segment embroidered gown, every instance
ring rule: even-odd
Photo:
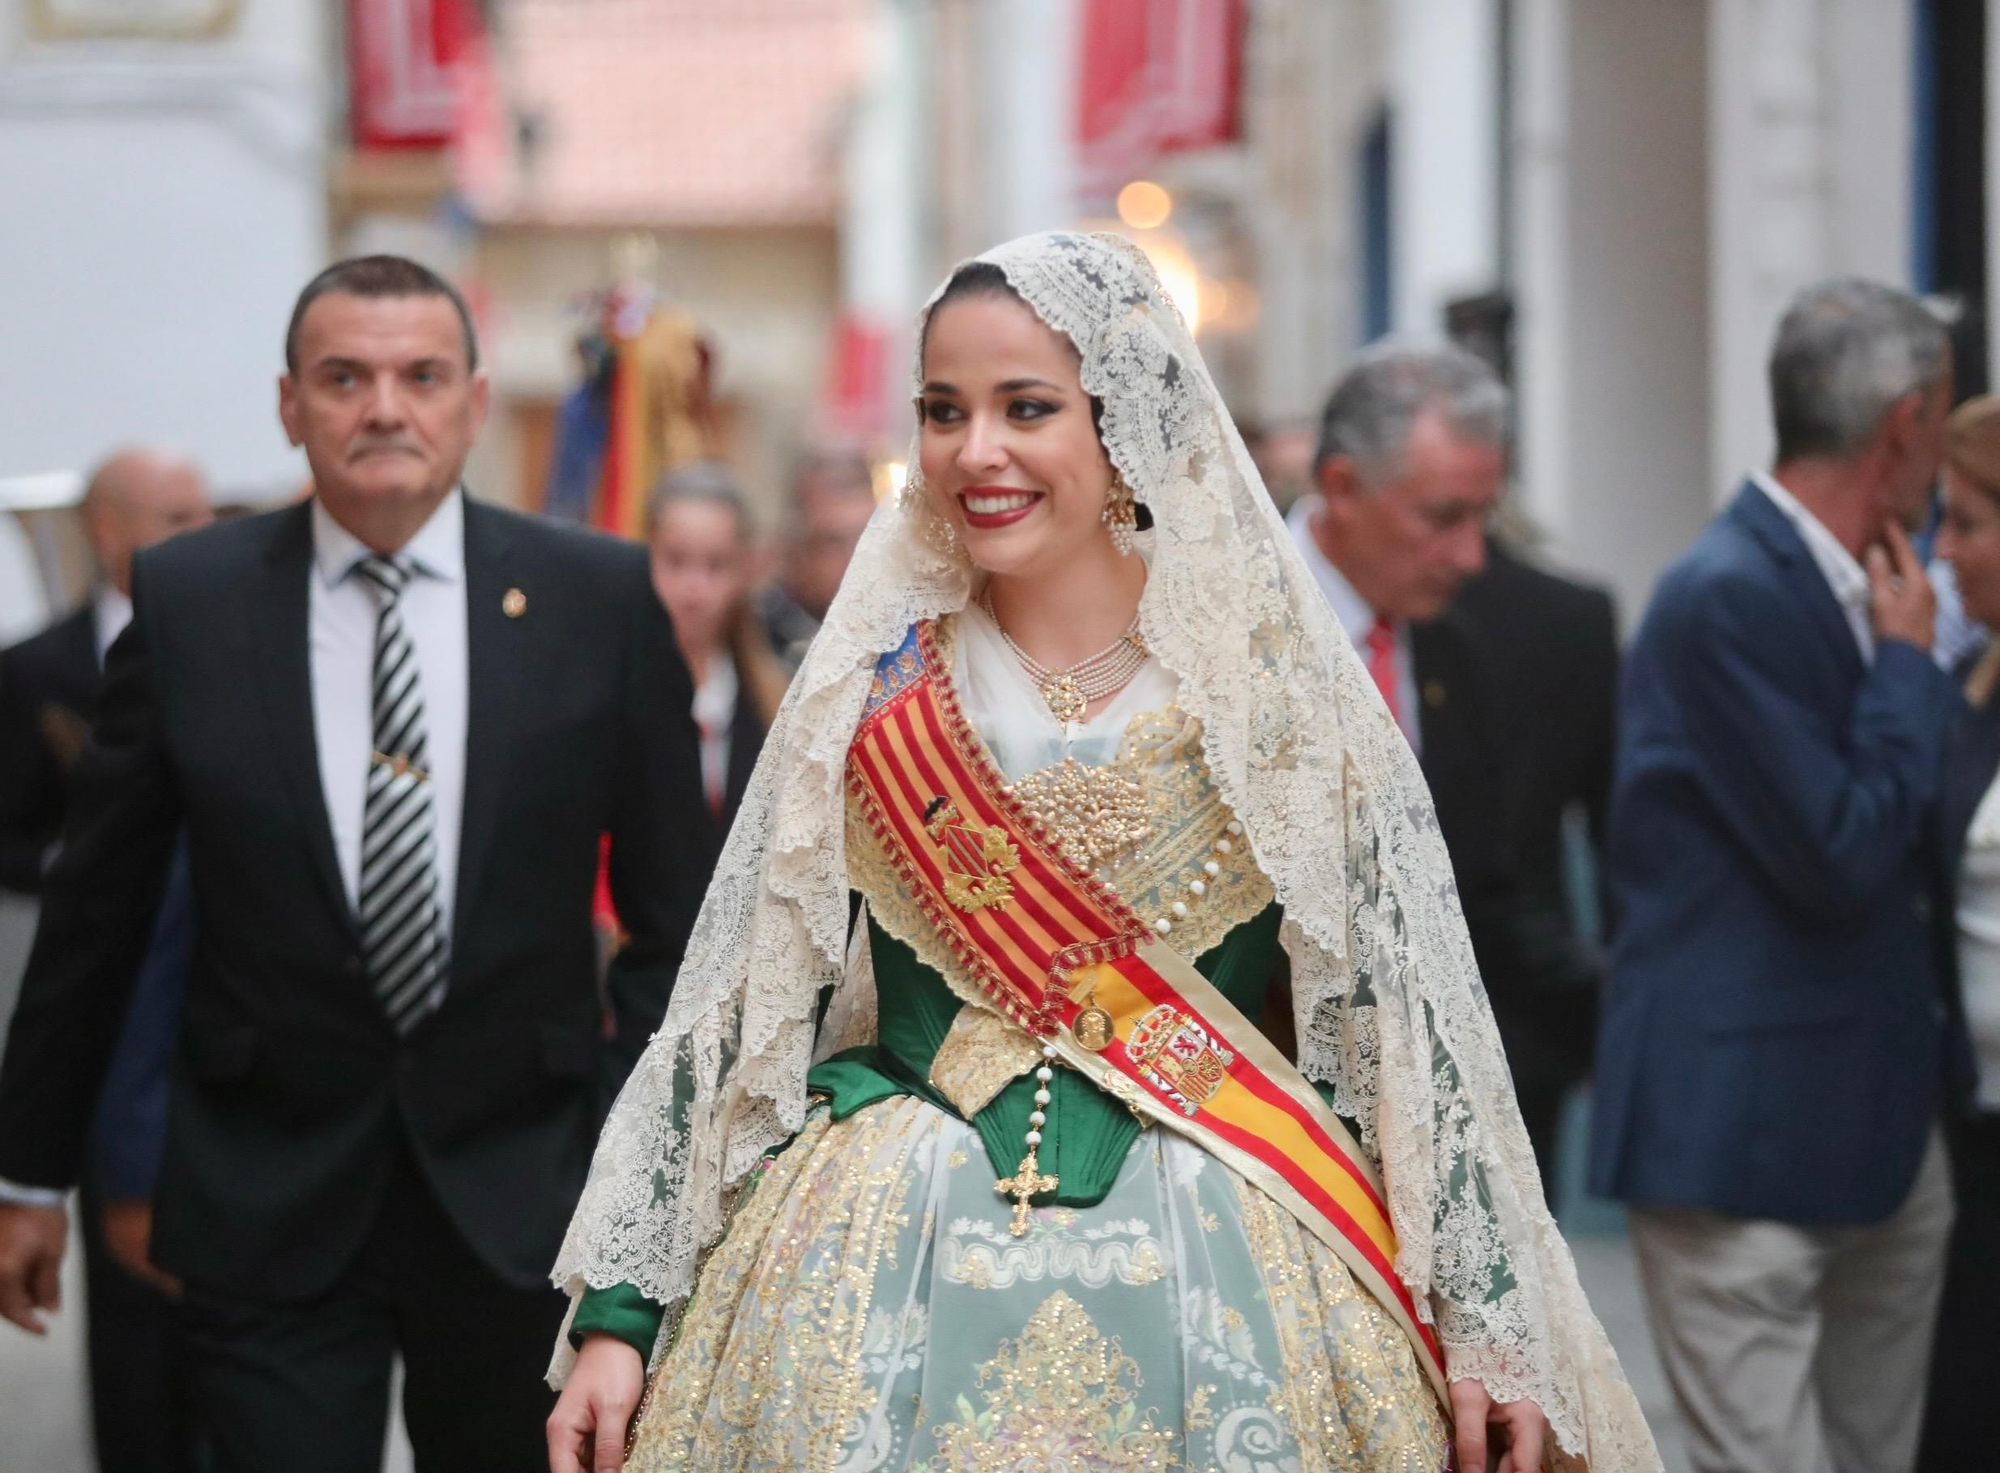
[[[1037,1198],[1025,1234],[1010,1234],[1013,1206],[994,1185],[1020,1162],[1041,1056],[1025,1033],[952,991],[949,957],[868,829],[851,814],[846,845],[879,1004],[878,1041],[823,1061],[808,1078],[816,1103],[802,1132],[759,1171],[702,1271],[674,1338],[655,1366],[628,1467],[651,1470],[1006,1470],[1195,1469],[1435,1473],[1448,1459],[1450,1431],[1412,1345],[1336,1256],[1263,1192],[1187,1139],[1149,1126],[1077,1073],[1057,1067],[1038,1154],[1056,1189]],[[1242,844],[1221,844],[1231,818],[1205,773],[1197,727],[1175,707],[1175,679],[1155,659],[1091,721],[1062,728],[977,605],[940,624],[963,709],[1019,797],[1144,916],[1187,907],[1170,939],[1239,1010],[1255,1020],[1283,960],[1274,894]],[[607,1331],[651,1352],[661,1310],[624,1286],[583,1296],[571,1336]],[[871,702],[882,698],[915,656],[911,645],[884,660]]]

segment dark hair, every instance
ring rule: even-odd
[[[1000,296],[1022,301],[1020,295],[998,265],[983,261],[971,261],[959,267],[951,276],[929,311],[925,314],[919,348],[920,357],[927,346],[930,324],[945,306],[957,300],[983,296]]]
[[[322,270],[302,289],[292,312],[285,335],[285,361],[288,373],[298,373],[298,338],[304,317],[311,304],[322,296],[335,293],[373,299],[426,296],[446,298],[456,310],[462,328],[468,371],[478,368],[477,337],[470,312],[460,293],[437,273],[412,260],[400,256],[381,254],[342,260]]]
[[[678,504],[701,503],[718,506],[730,512],[737,521],[740,541],[747,546],[755,541],[756,529],[748,500],[729,467],[717,461],[698,461],[686,463],[663,474],[655,484],[645,508],[644,523],[649,538],[671,507]]]
[[[929,326],[940,310],[954,300],[983,296],[1004,296],[1028,305],[999,266],[991,262],[974,260],[959,267],[949,279],[924,319],[919,356],[927,345]],[[1098,395],[1089,396],[1093,425],[1101,441],[1104,404]],[[1153,525],[1150,510],[1142,503],[1137,507],[1138,527],[1148,529]]]

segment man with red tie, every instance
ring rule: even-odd
[[[1542,1052],[1528,1001],[1558,977],[1590,986],[1592,965],[1560,907],[1530,899],[1520,884],[1510,832],[1510,783],[1498,714],[1482,687],[1478,640],[1451,604],[1463,585],[1486,567],[1486,523],[1505,486],[1508,408],[1506,390],[1485,363],[1456,345],[1390,342],[1366,350],[1333,390],[1323,410],[1314,473],[1316,490],[1296,503],[1289,519],[1295,542],[1423,766],[1449,850],[1472,941],[1514,1070],[1525,1117],[1546,1176],[1563,1090],[1523,1076],[1524,1063]]]

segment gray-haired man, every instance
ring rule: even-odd
[[[1769,365],[1778,453],[1663,576],[1628,657],[1607,861],[1619,918],[1598,1054],[1592,1184],[1628,1203],[1657,1342],[1689,1427],[1689,1449],[1700,1473],[1906,1473],[1914,1460],[1952,1201],[1936,1125],[1948,1058],[1944,1001],[1928,938],[1931,874],[1923,838],[1957,692],[1929,657],[1935,601],[1904,531],[1921,521],[1941,457],[1953,376],[1945,332],[1906,292],[1846,279],[1803,291],[1781,319]]]
[[[1483,361],[1453,345],[1390,341],[1363,352],[1333,390],[1322,413],[1313,492],[1295,504],[1289,523],[1301,553],[1412,746],[1429,783],[1482,973],[1516,1074],[1517,1093],[1539,1155],[1550,1151],[1566,1076],[1548,1068],[1548,1050],[1533,1047],[1542,1028],[1539,997],[1591,995],[1595,973],[1562,909],[1559,886],[1525,887],[1516,846],[1506,716],[1487,681],[1489,646],[1451,607],[1462,586],[1486,566],[1485,524],[1505,485],[1508,407],[1505,389]]]

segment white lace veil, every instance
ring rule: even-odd
[[[1294,548],[1190,336],[1142,252],[1121,237],[1059,233],[1017,239],[985,255],[1040,317],[1078,348],[1083,387],[1102,402],[1102,443],[1155,522],[1151,569],[1139,609],[1146,642],[1180,679],[1180,703],[1203,724],[1207,762],[1284,906],[1301,1072],[1329,1085],[1381,1162],[1399,1243],[1397,1270],[1435,1320],[1454,1378],[1478,1378],[1498,1401],[1532,1397],[1547,1411],[1561,1447],[1601,1470],[1658,1468],[1650,1437],[1548,1213],[1472,953],[1430,797],[1414,757]],[[908,496],[879,509],[773,726],[697,924],[666,1019],[614,1106],[554,1273],[570,1293],[625,1283],[676,1309],[690,1292],[701,1252],[721,1233],[726,1200],[760,1158],[802,1126],[812,1058],[874,1036],[874,1002],[864,969],[844,967],[848,919],[842,773],[877,657],[899,645],[911,622],[963,607],[973,582],[962,551],[938,552],[923,535],[933,514]],[[835,990],[824,1028],[814,1028],[818,1002]]]

